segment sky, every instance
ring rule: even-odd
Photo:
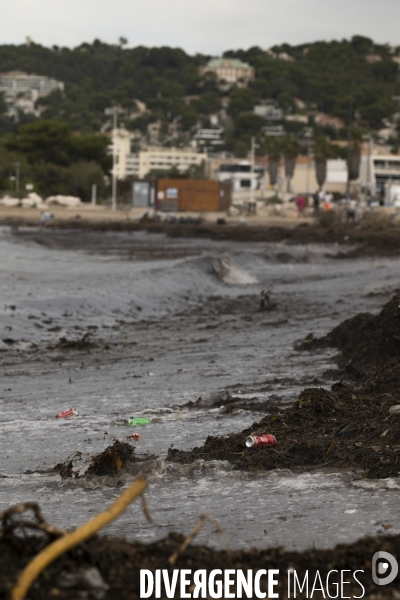
[[[265,49],[284,42],[294,45],[311,41],[349,38],[356,34],[368,36],[380,43],[400,44],[400,0],[106,0],[0,0],[1,14],[0,44],[23,44],[27,35],[35,42],[47,46],[77,46],[83,42],[92,42],[96,37],[107,43],[117,43],[120,36],[127,38],[129,46],[143,45],[180,47],[191,54],[198,52],[217,56],[227,49],[246,48],[257,45]]]

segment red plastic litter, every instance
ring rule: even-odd
[[[57,414],[57,418],[64,418],[72,416],[76,416],[78,415],[78,411],[74,408],[70,408],[68,409],[63,411]]]

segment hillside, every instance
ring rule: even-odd
[[[91,44],[85,43],[76,48],[46,48],[37,44],[17,46],[0,46],[0,74],[15,71],[47,76],[63,82],[65,88],[38,98],[30,113],[14,108],[14,117],[0,94],[0,189],[11,189],[16,164],[20,164],[21,185],[32,182],[40,193],[51,194],[61,190],[89,200],[91,182],[97,182],[99,195],[106,194],[104,175],[109,172],[110,158],[106,151],[110,139],[104,134],[112,128],[109,107],[118,106],[118,124],[133,132],[132,151],[144,144],[186,146],[203,128],[218,127],[219,145],[209,147],[231,152],[237,157],[247,157],[252,136],[256,137],[258,154],[279,158],[283,150],[280,140],[284,139],[286,158],[292,159],[300,152],[305,153],[314,140],[322,152],[324,161],[329,156],[346,157],[346,148],[339,145],[326,146],[325,138],[347,140],[349,121],[358,144],[363,133],[385,127],[393,147],[399,147],[400,83],[400,49],[376,44],[368,38],[355,36],[349,41],[317,42],[299,46],[284,45],[266,50],[256,47],[245,50],[228,50],[223,58],[239,59],[253,67],[256,74],[247,87],[230,87],[220,83],[212,72],[199,77],[199,67],[207,64],[211,57],[199,54],[191,56],[178,48],[127,48],[122,38],[120,45],[109,45],[96,40]],[[253,111],[257,107],[271,106],[274,115],[270,117]]]
[[[147,104],[148,114],[132,126],[144,128],[148,122],[160,118],[168,122],[178,118],[184,131],[190,129],[200,117],[206,117],[220,108],[220,98],[227,93],[220,92],[211,78],[204,82],[198,78],[198,67],[211,58],[203,55],[190,56],[181,49],[164,47],[156,48],[113,46],[96,40],[91,44],[85,43],[76,48],[46,48],[36,44],[28,46],[0,46],[0,72],[18,70],[50,76],[66,83],[65,96],[57,91],[40,103],[47,108],[43,113],[43,118],[59,119],[69,124],[72,129],[98,131],[105,120],[104,109],[115,103],[128,109],[135,108],[134,97]],[[395,62],[400,50],[376,44],[367,38],[356,36],[349,41],[317,42],[299,46],[284,45],[267,51],[255,46],[247,50],[226,51],[224,56],[239,58],[253,66],[256,72],[256,78],[245,91],[230,90],[231,104],[228,111],[233,118],[242,113],[252,112],[254,104],[265,99],[274,99],[284,110],[294,110],[293,98],[298,98],[318,110],[340,118],[347,122],[350,103],[353,113],[362,125],[376,129],[382,126],[382,118],[388,117],[399,109],[393,97],[400,94],[399,63]],[[185,102],[184,97],[198,95],[198,99]]]

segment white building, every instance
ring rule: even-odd
[[[241,161],[230,161],[219,165],[219,168],[216,174],[218,180],[223,183],[231,183],[233,191],[236,197],[238,192],[246,192],[246,191],[259,189],[262,187],[264,172],[264,167],[257,165],[254,166],[254,170],[252,173],[251,164],[248,160],[243,160]]]
[[[32,92],[38,97],[45,96],[56,90],[64,91],[64,83],[48,77],[34,74],[29,74],[19,71],[14,71],[6,73],[0,74],[0,90],[4,95],[6,99],[10,97],[16,97],[20,94],[24,94],[28,92]]]
[[[213,58],[206,65],[199,68],[199,75],[203,76],[207,73],[214,73],[219,81],[223,84],[220,88],[227,89],[234,85],[241,87],[246,87],[250,81],[254,81],[255,77],[255,71],[249,64],[245,63],[238,59],[222,58]]]
[[[192,138],[195,147],[206,148],[215,148],[224,144],[223,135],[223,128],[202,128],[197,130]]]
[[[340,184],[347,185],[348,173],[347,164],[346,160],[340,159],[331,159],[327,161],[327,184]]]
[[[44,97],[57,90],[64,92],[64,83],[48,77],[34,74],[29,74],[19,71],[11,71],[11,72],[0,74],[0,90],[8,107],[7,115],[13,117],[18,117],[18,110],[27,114],[31,113],[38,117],[40,113],[35,107],[35,103],[40,97]]]
[[[362,188],[370,191],[372,195],[383,192],[392,185],[400,182],[400,156],[390,154],[386,155],[370,154],[361,157],[360,174],[360,181]]]
[[[263,104],[254,106],[254,112],[255,114],[264,118],[268,120],[279,120],[283,119],[283,110],[271,103],[269,104]]]
[[[131,147],[133,139],[131,134],[127,130],[121,129],[117,129],[113,135],[117,160],[116,163],[116,173],[118,179],[123,179],[129,176],[143,178],[151,171],[168,171],[173,167],[177,168],[180,172],[185,172],[193,165],[201,166],[202,162],[207,160],[207,153],[203,152],[198,152],[191,148],[183,148],[149,147],[138,152],[132,152]],[[113,152],[113,143],[111,147],[111,152]]]

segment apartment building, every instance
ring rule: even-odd
[[[17,117],[18,111],[39,116],[40,113],[35,106],[37,99],[48,95],[57,90],[64,92],[64,83],[42,75],[30,74],[20,71],[11,71],[11,72],[0,74],[0,91],[3,95],[8,108],[7,114],[11,117]]]
[[[400,183],[400,156],[391,154],[385,154],[381,155],[372,153],[361,157],[360,172],[360,182],[362,187],[368,190],[373,194],[382,193],[394,183]]]
[[[45,96],[56,90],[64,91],[64,83],[48,77],[40,75],[30,74],[20,71],[13,71],[6,73],[0,74],[0,91],[4,94],[5,98],[18,96],[19,94],[34,93],[36,97]]]
[[[117,129],[113,134],[111,152],[113,152],[113,146],[115,143],[115,151],[117,159],[116,164],[116,173],[118,179],[123,179],[129,176],[143,178],[152,171],[168,171],[173,167],[177,168],[180,172],[185,172],[193,165],[200,166],[208,157],[207,152],[198,152],[191,148],[186,148],[148,147],[137,152],[132,152],[132,136],[127,130],[121,129]]]

